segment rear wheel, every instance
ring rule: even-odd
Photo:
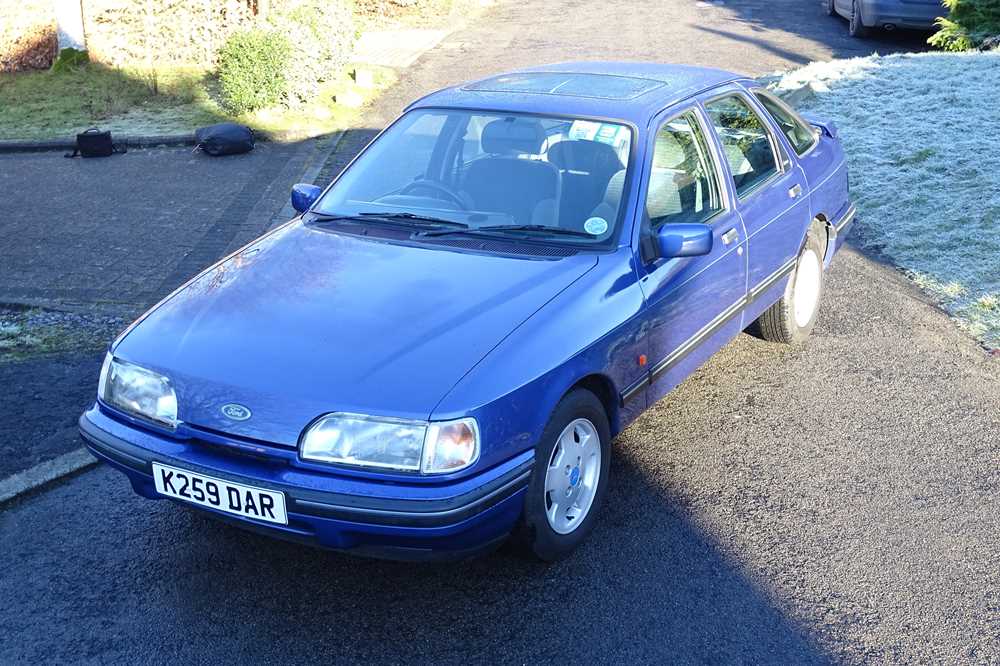
[[[564,397],[554,411],[536,450],[535,464],[526,499],[520,538],[529,551],[541,560],[554,561],[566,556],[582,542],[591,531],[606,490],[610,458],[610,429],[603,405],[593,393],[583,389],[575,389]]]
[[[792,344],[804,341],[811,333],[817,317],[823,289],[823,252],[822,230],[818,225],[814,225],[809,232],[804,246],[797,260],[795,269],[788,282],[781,299],[764,312],[752,326],[753,332],[768,341]]]
[[[868,36],[869,30],[863,23],[861,6],[859,0],[853,0],[852,5],[852,11],[849,26],[849,33],[852,37],[859,38],[864,38]]]

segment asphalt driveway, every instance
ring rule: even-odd
[[[488,558],[453,566],[422,566],[368,561],[272,541],[226,527],[175,505],[136,499],[121,476],[99,467],[4,508],[0,521],[0,662],[462,662],[666,661],[687,663],[1000,662],[1000,522],[996,510],[1000,481],[1000,359],[990,358],[892,269],[845,249],[831,270],[818,327],[808,345],[792,349],[741,336],[617,439],[607,509],[588,543],[570,559],[552,566],[535,565],[506,549]],[[595,57],[675,60],[723,66],[755,74],[813,59],[919,46],[919,39],[898,35],[888,42],[850,42],[842,22],[822,16],[816,3],[791,0],[606,4],[528,0],[494,7],[478,24],[455,33],[421,59],[346,138],[320,178],[328,178],[373,131],[416,95],[451,82],[533,62]]]
[[[11,475],[80,447],[75,418],[95,396],[95,382],[105,346],[125,324],[213,261],[260,235],[273,224],[289,219],[280,212],[287,204],[290,187],[328,150],[329,139],[289,144],[261,143],[252,153],[220,159],[192,153],[189,147],[135,150],[105,159],[64,159],[61,153],[0,154],[0,318],[11,310],[3,304],[16,303],[58,308],[65,329],[93,328],[94,321],[113,320],[125,323],[110,327],[105,338],[83,341],[79,348],[6,361],[0,347],[0,383],[10,388],[0,402],[0,484]]]

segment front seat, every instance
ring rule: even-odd
[[[487,155],[470,163],[463,182],[463,190],[472,200],[475,210],[486,212],[499,212],[508,214],[514,224],[558,224],[558,213],[561,194],[561,176],[557,167],[541,160],[518,157],[522,155],[538,155],[547,138],[541,123],[535,120],[511,117],[492,121],[483,128],[480,141],[482,149]]]
[[[562,176],[563,193],[560,214],[560,223],[564,226],[580,226],[587,215],[602,199],[609,181],[613,175],[624,168],[616,150],[611,145],[595,141],[583,140],[563,140],[551,146],[547,153],[547,160],[558,167]]]
[[[590,212],[590,217],[602,218],[607,224],[609,228],[613,228],[617,219],[619,207],[621,202],[626,172],[625,168],[621,169],[610,178],[607,184],[601,202]],[[584,231],[584,224],[581,220],[579,224],[574,224],[571,228]]]

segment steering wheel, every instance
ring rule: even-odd
[[[432,190],[443,195],[457,205],[463,210],[469,209],[461,196],[445,185],[439,182],[431,180],[417,180],[406,185],[398,191],[398,194],[408,194],[414,190],[422,188]]]

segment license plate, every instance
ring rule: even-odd
[[[191,503],[216,509],[227,513],[284,525],[288,523],[284,493],[247,486],[200,474],[159,464],[154,462],[152,466],[156,490],[163,495]]]

